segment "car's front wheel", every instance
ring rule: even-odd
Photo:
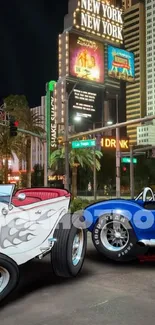
[[[58,276],[63,277],[75,277],[80,271],[83,265],[84,260],[86,252],[87,240],[87,233],[85,229],[79,229],[75,227],[72,223],[72,217],[70,214],[66,214],[59,223],[57,228],[54,233],[54,238],[56,238],[56,241],[53,248],[52,247],[51,256],[52,264],[54,273]]]
[[[18,267],[14,261],[8,257],[2,254],[0,254],[0,302],[5,298],[14,290],[18,283],[19,279],[19,272]]]
[[[139,254],[145,254],[148,249],[137,246],[137,240],[134,231],[131,226],[128,220],[123,216],[115,214],[106,214],[99,218],[93,230],[92,237],[94,245],[99,253],[103,254],[107,258],[117,261],[130,261],[136,259]]]

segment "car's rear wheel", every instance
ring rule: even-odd
[[[2,254],[0,254],[0,302],[5,298],[14,290],[18,283],[19,279],[19,272],[18,267],[14,261],[8,257]]]
[[[56,241],[52,249],[51,254],[51,259],[54,273],[58,276],[63,277],[73,277],[77,276],[81,269],[82,268],[86,252],[87,240],[87,233],[85,229],[79,229],[75,227],[72,223],[72,217],[70,214],[66,214],[61,220],[58,225],[58,229],[55,230],[54,234],[54,238],[56,238]]]
[[[93,230],[92,237],[94,245],[99,253],[103,254],[107,258],[117,261],[130,261],[136,259],[139,254],[144,255],[148,249],[143,247],[139,247],[134,231],[131,226],[128,220],[123,216],[115,214],[106,214],[99,218]]]

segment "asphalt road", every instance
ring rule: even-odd
[[[82,272],[76,279],[66,280],[61,280],[52,276],[49,262],[47,258],[41,261],[34,261],[21,268],[21,280],[17,289],[0,309],[0,324],[7,325],[87,325],[139,325],[150,325],[154,324],[155,314],[155,263],[139,264],[141,263],[117,264],[102,260],[100,258],[89,240],[87,256]]]

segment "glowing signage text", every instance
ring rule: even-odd
[[[116,148],[116,139],[114,138],[101,138],[101,147],[108,148]],[[129,149],[129,140],[127,139],[121,139],[119,142],[121,150],[122,149]]]
[[[63,181],[65,176],[63,175],[54,175],[52,176],[48,176],[48,180],[51,181],[58,181],[62,180]]]
[[[122,31],[123,25],[122,12],[123,11],[118,8],[116,8],[112,5],[102,2],[104,1],[88,0],[83,0],[79,1],[79,6],[75,12],[74,15],[74,19],[75,27],[79,29],[86,30],[86,31],[94,34],[95,33],[99,36],[110,39],[119,43],[123,43]]]
[[[55,116],[54,103],[54,99],[52,95],[51,97],[51,148],[56,148],[57,146],[57,137],[56,122]]]

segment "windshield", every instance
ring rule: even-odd
[[[0,202],[6,203],[10,204],[11,202],[12,196],[14,189],[14,185],[12,184],[9,184],[5,185],[0,185]]]

